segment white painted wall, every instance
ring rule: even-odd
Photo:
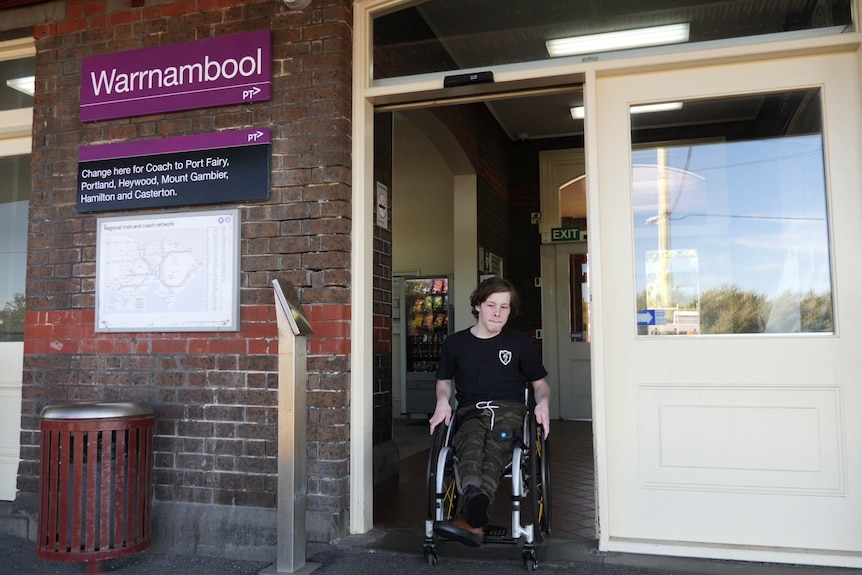
[[[392,220],[393,240],[393,274],[415,272],[422,276],[447,275],[453,278],[450,288],[450,300],[453,306],[452,328],[455,332],[469,327],[475,323],[469,311],[469,298],[477,279],[477,178],[466,155],[449,131],[428,110],[414,110],[404,114],[395,114],[393,152]],[[401,414],[401,333],[399,320],[393,320],[393,414]]]
[[[453,173],[439,151],[423,132],[411,122],[396,114],[394,126],[392,201],[393,261],[393,273],[408,270],[419,270],[422,275],[448,275],[454,273],[454,238]]]
[[[417,271],[422,275],[452,275],[454,271],[454,193],[453,174],[447,162],[421,129],[399,114],[395,114],[393,151],[392,216],[393,246],[393,273]],[[401,412],[402,383],[401,378],[401,331],[396,328],[393,334],[393,413],[397,418]]]

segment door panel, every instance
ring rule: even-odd
[[[585,292],[587,287],[586,260],[587,242],[556,244],[556,267],[557,345],[557,358],[559,369],[560,405],[560,418],[566,420],[592,420],[591,372],[588,315],[589,295]]]
[[[765,554],[806,549],[827,558],[831,552],[862,553],[862,494],[848,486],[862,482],[862,396],[854,374],[862,373],[862,304],[862,276],[856,259],[862,244],[860,181],[856,160],[860,152],[858,78],[853,54],[839,54],[601,78],[597,82],[599,204],[601,263],[601,310],[602,357],[598,358],[607,435],[598,460],[607,460],[607,509],[602,510],[602,544],[609,550],[644,550],[655,553],[696,554],[727,557],[726,544]],[[779,325],[770,314],[761,314],[757,328],[739,329],[739,316],[711,336],[691,327],[668,329],[675,305],[703,328],[707,302],[702,299],[721,261],[730,277],[753,278],[775,272],[779,292],[789,279],[801,286],[809,258],[789,249],[781,271],[749,271],[742,266],[745,250],[728,255],[737,242],[733,232],[738,221],[757,218],[781,224],[783,218],[754,212],[734,213],[734,201],[729,200],[716,250],[727,249],[709,262],[702,243],[694,261],[684,249],[687,240],[700,241],[714,229],[704,225],[693,235],[658,232],[658,252],[685,256],[655,273],[638,249],[641,223],[655,224],[678,208],[672,186],[648,217],[638,213],[635,157],[640,143],[632,143],[633,105],[784,92],[814,89],[822,100],[823,167],[828,225],[827,281],[831,286],[830,326],[808,330],[804,319]],[[673,288],[673,266],[683,262],[696,302]],[[715,215],[713,207],[689,208],[685,219],[679,212],[675,221]],[[643,294],[644,275],[654,274],[661,297]],[[731,135],[719,126],[712,130],[714,142],[730,141]],[[665,127],[654,127],[650,137],[673,139]],[[769,249],[769,245],[749,245],[751,259]],[[722,182],[729,189],[758,181]],[[763,163],[750,177],[757,178],[768,169]],[[814,132],[800,124],[798,133]]]
[[[20,420],[20,412],[22,388],[23,354],[23,342],[0,342],[0,500],[11,501],[15,499],[16,491],[16,480],[19,462]]]

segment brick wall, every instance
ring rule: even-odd
[[[387,228],[374,225],[374,331],[373,444],[377,445],[392,440],[392,389],[393,385],[392,368],[393,341],[392,326],[392,230],[391,217]],[[389,193],[389,205],[391,205],[392,181],[392,154],[393,126],[392,113],[380,113],[375,115],[374,126],[374,167],[375,181],[386,185]],[[395,472],[397,476],[397,463]]]
[[[188,0],[179,2],[148,2],[140,9],[127,3],[68,1],[66,19],[35,27],[37,56],[27,288],[20,491],[33,494],[38,488],[39,411],[47,404],[67,400],[142,400],[153,404],[157,417],[154,482],[156,500],[269,509],[275,507],[276,477],[277,336],[271,280],[278,275],[296,285],[315,334],[308,338],[308,535],[311,540],[328,541],[346,533],[348,500],[351,140],[351,1],[316,0],[304,11],[290,11],[277,1]],[[265,126],[272,128],[272,192],[269,201],[231,206],[241,208],[241,329],[235,333],[94,333],[96,215],[76,213],[75,195],[78,148],[108,142],[151,139]],[[273,35],[273,98],[267,102],[81,124],[77,111],[82,57],[270,28]]]

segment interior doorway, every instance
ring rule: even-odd
[[[555,407],[558,420],[592,421],[591,354],[589,312],[590,301],[587,241],[542,245],[543,273],[542,277],[543,293],[543,332],[551,337],[544,336],[543,353],[546,366],[553,375]]]
[[[418,103],[380,107],[376,114],[393,114],[392,267],[393,276],[450,276],[450,318],[454,319],[453,332],[473,325],[466,303],[481,275],[493,272],[487,261],[492,257],[503,263],[504,277],[516,280],[523,297],[530,298],[526,332],[537,337],[553,388],[550,413],[554,419],[591,420],[591,359],[588,278],[586,181],[583,144],[584,122],[568,112],[584,99],[581,85],[560,88],[464,99],[457,104],[430,102],[424,108]],[[477,173],[469,155],[452,132],[460,130],[482,134],[481,138],[499,141],[501,133],[510,149],[507,153],[518,159],[505,168],[522,171],[515,176],[519,186],[534,189],[533,205],[541,211],[531,214],[512,204],[490,206],[480,193]],[[404,411],[402,351],[404,304],[396,279],[393,283],[393,373],[392,416],[410,418]],[[511,220],[532,218],[526,227],[516,222],[497,234],[505,244],[488,237],[488,218],[481,215],[482,210],[512,211]],[[566,110],[566,117],[539,121],[529,110],[552,108]],[[479,107],[494,124],[495,131],[473,121],[469,111]],[[551,241],[554,229],[576,234],[563,242]],[[455,124],[439,120],[447,114],[458,119]],[[534,267],[516,278],[514,269]]]
[[[535,305],[529,309],[545,354],[544,360],[556,388],[553,403],[554,435],[560,447],[555,449],[552,470],[561,480],[555,483],[554,517],[556,538],[596,539],[595,518],[594,458],[592,449],[588,283],[586,243],[586,197],[583,154],[583,122],[567,112],[583,98],[580,86],[539,94],[513,94],[505,98],[480,99],[444,107],[453,115],[467,114],[463,108],[485,108],[486,116],[502,123],[496,133],[481,125],[460,124],[455,127],[506,142],[524,170],[517,179],[533,187],[533,209],[543,212],[539,219],[526,223],[530,248],[499,249],[505,278],[518,272],[514,260],[531,263],[536,269],[528,275],[529,288],[536,287],[533,276],[541,276],[541,286],[554,286],[551,291],[529,289]],[[400,276],[438,274],[451,275],[456,292],[452,304],[457,331],[473,324],[466,305],[480,275],[489,271],[480,260],[488,238],[481,235],[482,210],[497,209],[481,199],[483,181],[476,185],[475,167],[464,163],[468,156],[448,127],[438,120],[432,103],[423,109],[412,103],[406,110],[386,109],[379,113],[395,113],[393,143],[392,228],[393,275]],[[423,507],[416,505],[417,492],[424,491],[428,442],[426,418],[418,414],[402,413],[399,346],[393,346],[393,437],[401,457],[398,486],[374,495],[374,524],[385,528],[420,527]],[[558,153],[559,157],[575,164],[559,172],[564,193],[557,192],[556,205],[546,205],[542,195],[541,156]],[[542,246],[545,224],[556,221],[580,229],[578,241]],[[550,100],[567,114],[554,125],[530,124],[526,110],[551,107]],[[473,195],[467,203],[457,198],[465,193],[450,182],[467,173],[473,178]],[[399,327],[394,339],[403,338],[404,303],[392,290]],[[452,208],[448,222],[428,215],[442,203]],[[512,219],[531,216],[509,201],[505,208]],[[553,327],[547,327],[545,309],[555,309]],[[403,252],[406,245],[417,247],[406,260]],[[446,241],[435,239],[439,231],[448,229]],[[466,208],[472,207],[472,222],[463,218]],[[560,372],[564,381],[579,384],[560,387]],[[545,257],[552,257],[551,269],[546,270]],[[398,165],[398,158],[405,158],[405,165]],[[449,253],[437,253],[437,247]]]
[[[592,420],[591,340],[588,242],[589,236],[584,149],[578,148],[543,151],[540,155],[541,231],[543,358],[553,385],[551,412],[552,417],[567,420]]]

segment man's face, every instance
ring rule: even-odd
[[[478,317],[477,325],[484,335],[491,336],[498,334],[507,323],[511,309],[510,304],[511,293],[507,292],[498,292],[490,295],[483,303],[476,306]]]

